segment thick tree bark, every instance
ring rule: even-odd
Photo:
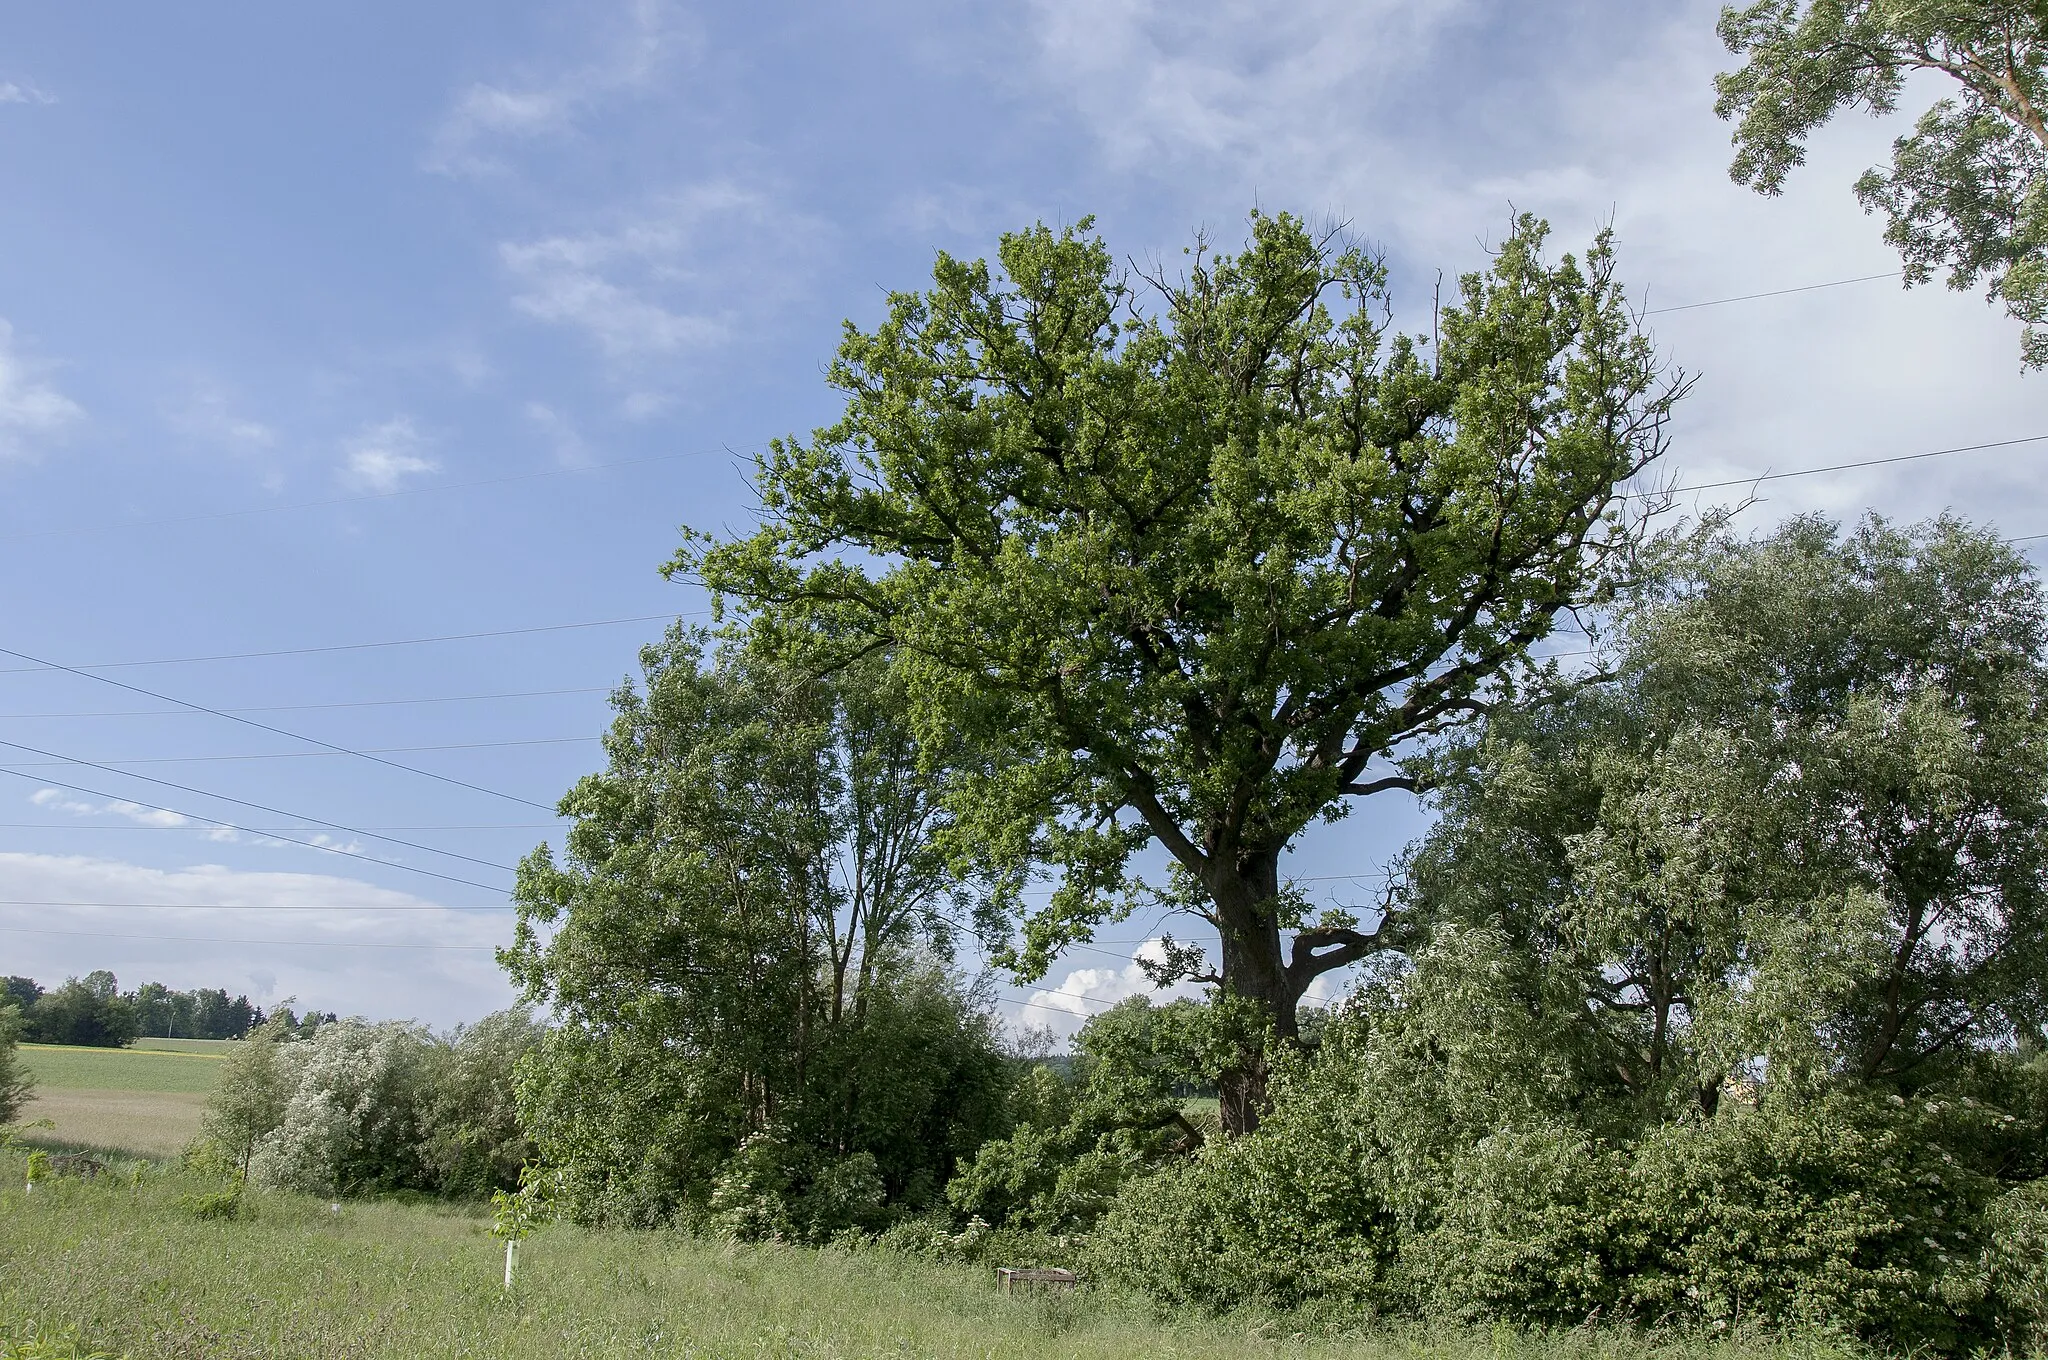
[[[1253,1002],[1268,1023],[1276,1040],[1289,1043],[1298,1038],[1298,1002],[1300,996],[1286,970],[1275,911],[1278,897],[1277,856],[1265,855],[1242,867],[1225,866],[1211,860],[1208,886],[1220,939],[1221,987],[1226,996]],[[1219,1082],[1219,1116],[1223,1131],[1233,1136],[1255,1130],[1267,1103],[1267,1065],[1257,1048],[1248,1046],[1241,1062],[1223,1073]]]

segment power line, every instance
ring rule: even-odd
[[[0,669],[0,674],[32,673],[44,669],[88,671],[268,658],[390,648],[578,630],[707,615],[711,611],[696,610],[567,623],[379,641],[279,649],[263,651],[96,663],[69,667],[46,665]]]
[[[1764,482],[1929,459],[1962,453],[2009,447],[2048,440],[2047,434],[1907,454],[1853,461],[1819,467],[1764,474],[1697,485],[1673,487],[1667,492],[1636,492],[1624,494],[1620,499],[1648,499],[1666,495],[1676,495],[1714,489],[1753,485]]]
[[[49,900],[0,900],[0,908],[21,907],[200,910],[311,911],[421,911],[466,912],[512,910],[512,903],[444,905],[322,904],[286,904],[126,902]]]
[[[160,518],[75,527],[0,537],[0,542],[23,542],[52,537],[211,521],[357,503],[515,483],[577,473],[684,460],[700,456],[696,454],[670,454],[620,460],[577,467],[562,467],[461,482],[441,483],[318,500]]]
[[[195,793],[204,799],[218,799],[223,803],[232,803],[238,807],[252,807],[261,813],[271,813],[280,817],[299,817],[299,813],[290,813],[281,807],[271,807],[266,803],[251,803],[246,799],[232,799],[223,793],[214,793],[209,789],[195,789],[192,784],[177,784],[166,778],[157,778],[152,774],[136,774],[131,770],[122,770],[91,760],[72,760],[56,752],[46,752],[35,746],[25,746],[19,741],[0,741],[0,746],[12,746],[16,752],[30,752],[36,756],[45,756],[62,764],[74,764],[109,774],[120,774],[182,793]],[[515,873],[510,864],[499,864],[493,860],[481,860],[472,854],[458,854],[453,850],[441,850],[392,836],[383,836],[334,821],[319,822],[333,832],[345,832],[350,836],[365,836],[395,846],[405,846],[410,850],[423,850],[428,854],[443,854],[454,860],[464,860],[498,870],[502,873]],[[0,772],[35,782],[49,782],[59,789],[69,789],[75,793],[85,793],[96,799],[112,799],[118,803],[129,803],[129,799],[80,787],[53,778],[45,780],[36,774],[26,774],[8,766],[0,766]],[[231,825],[192,813],[182,813],[173,807],[158,807],[159,813],[171,813],[177,817],[192,817],[197,821],[210,821],[226,832],[237,829]],[[355,857],[383,864],[390,861],[363,854]],[[497,889],[486,883],[475,883],[475,887],[496,893]],[[429,873],[423,868],[416,868],[413,873]],[[329,846],[312,846],[317,850],[328,850]],[[317,821],[317,817],[305,817],[305,821]],[[465,879],[457,879],[457,883],[470,883]],[[300,842],[310,846],[314,842]]]
[[[69,822],[0,822],[0,829],[19,829],[100,832],[108,831],[135,832],[188,832],[209,829],[205,827],[146,825],[127,823],[104,824]],[[557,822],[482,824],[427,824],[360,828],[359,834],[372,834],[383,831],[480,831],[550,829],[559,826]],[[279,827],[261,827],[221,823],[212,829],[228,829],[248,834],[263,835],[299,831],[316,832],[333,828],[320,824]]]
[[[229,713],[290,712],[381,707],[392,707],[610,693],[609,687],[577,687],[548,690],[470,695],[438,696],[404,699],[346,701],[306,704],[250,706],[223,709]],[[155,710],[111,710],[0,715],[12,719],[30,720],[186,716],[193,711],[188,709],[159,709]],[[16,670],[1,673],[22,673]]]
[[[132,765],[257,761],[332,757],[338,755],[356,755],[371,757],[383,753],[401,753],[513,748],[593,742],[603,740],[599,735],[532,739],[525,739],[348,750],[335,749],[314,751],[120,759],[109,760],[108,766],[125,768]],[[15,762],[17,768],[34,768],[41,764],[69,764],[74,762],[58,761],[54,762]]]
[[[9,656],[154,699],[216,716],[228,721],[325,748],[329,752],[348,755],[390,768],[544,811],[552,811],[551,807],[536,801],[391,760],[376,754],[342,746],[253,719],[72,667],[40,659],[18,651],[0,647],[0,655]]]
[[[1858,283],[1899,277],[1902,271],[1894,271],[1815,284],[1806,285],[1682,305],[1647,310],[1641,314],[1647,316],[1686,311],[1844,286]]]
[[[280,836],[274,838],[316,850],[362,860],[493,892],[503,891],[499,886],[481,883],[332,846]],[[452,858],[464,860],[509,873],[516,871],[493,862],[331,822],[322,822],[323,827]],[[298,814],[147,776],[130,774],[132,778],[287,817],[294,817]],[[128,802],[116,795],[61,781],[49,779],[0,766],[0,773],[93,796]],[[233,825],[160,805],[137,804],[146,808],[209,824],[223,830],[237,830]],[[4,745],[46,756],[56,754],[10,742],[0,741]],[[118,774],[129,773],[86,762],[74,762]]]
[[[1,933],[135,940],[172,941],[212,944],[262,945],[326,948],[337,947],[469,951],[500,948],[495,945],[455,945],[337,940],[281,940],[160,935],[119,932],[90,932],[7,926],[0,926]]]

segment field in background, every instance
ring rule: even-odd
[[[239,1041],[224,1039],[196,1039],[150,1038],[139,1038],[132,1046],[130,1050],[177,1052],[221,1056],[231,1051]]]
[[[31,1130],[24,1136],[31,1141],[160,1157],[173,1155],[198,1134],[204,1102],[216,1083],[229,1041],[141,1040],[134,1049],[100,1049],[23,1043],[17,1050],[24,1067],[37,1078],[36,1096],[20,1117],[26,1121],[51,1120],[55,1128]],[[178,1046],[144,1048],[142,1044]]]
[[[519,1287],[509,1296],[499,1287],[504,1251],[479,1216],[431,1206],[344,1202],[339,1213],[301,1196],[252,1195],[253,1221],[199,1220],[179,1199],[205,1188],[170,1175],[47,1183],[24,1195],[21,1154],[0,1152],[0,1335],[33,1323],[53,1331],[75,1326],[84,1342],[140,1360],[162,1357],[492,1357],[497,1360],[579,1357],[930,1357],[934,1360],[1122,1360],[1137,1356],[1200,1360],[1636,1360],[1815,1360],[1848,1353],[1837,1345],[1640,1335],[1604,1327],[1541,1335],[1491,1329],[1369,1330],[1354,1336],[1307,1337],[1301,1319],[1161,1320],[1141,1304],[1097,1293],[1006,1299],[983,1268],[934,1264],[878,1251],[742,1248],[666,1234],[546,1228],[521,1246]]]

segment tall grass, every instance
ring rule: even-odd
[[[133,1357],[407,1357],[817,1357],[974,1357],[978,1360],[1273,1357],[1338,1360],[1554,1360],[1821,1360],[1847,1351],[1827,1342],[1638,1335],[1608,1328],[1544,1335],[1460,1329],[1420,1330],[1358,1323],[1352,1334],[1309,1334],[1297,1320],[1244,1317],[1222,1321],[1160,1317],[1139,1302],[1087,1291],[1067,1296],[1004,1298],[986,1272],[880,1252],[738,1247],[673,1235],[548,1228],[521,1246],[519,1284],[509,1295],[500,1285],[503,1251],[480,1214],[435,1205],[327,1202],[251,1192],[238,1219],[200,1219],[197,1196],[218,1188],[136,1162],[95,1183],[51,1181],[24,1195],[21,1153],[0,1153],[0,1330],[75,1331],[82,1345]]]

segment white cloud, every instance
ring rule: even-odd
[[[345,446],[342,481],[352,488],[374,492],[394,491],[407,477],[435,471],[439,464],[421,455],[425,442],[409,418],[398,417],[367,428]]]
[[[785,292],[813,223],[782,210],[764,193],[721,179],[682,191],[608,229],[501,244],[499,257],[516,284],[513,306],[533,318],[580,331],[609,359],[630,364],[708,348],[732,337],[741,300],[757,310]]]
[[[475,176],[502,172],[508,167],[491,149],[494,144],[560,135],[605,100],[645,89],[684,39],[667,5],[657,0],[633,0],[596,60],[564,71],[502,84],[477,82],[463,91],[434,134],[425,161],[426,169],[443,174]]]
[[[1155,986],[1138,961],[1142,958],[1156,963],[1164,959],[1161,941],[1154,937],[1133,948],[1128,964],[1074,967],[1054,986],[1032,991],[1022,1006],[1013,1005],[1012,1021],[1022,1026],[1049,1027],[1062,1039],[1070,1038],[1085,1020],[1117,1003],[1142,994],[1160,1003],[1183,997],[1199,997],[1203,990],[1196,984],[1183,982],[1162,991]]]
[[[58,391],[40,376],[41,369],[17,350],[11,325],[0,319],[0,459],[31,457],[41,443],[56,438],[85,417],[82,407]]]
[[[436,910],[434,901],[339,876],[245,871],[210,863],[168,870],[94,857],[0,853],[0,934],[12,971],[50,983],[102,966],[117,972],[125,989],[153,979],[175,987],[222,986],[264,1002],[295,994],[301,1006],[379,1017],[416,1017],[440,1026],[473,1019],[511,1003],[512,991],[496,965],[491,947],[510,942],[510,912]],[[74,907],[28,905],[54,902],[110,904]],[[461,901],[465,905],[484,901],[479,892]]]
[[[123,800],[112,800],[102,803],[85,802],[64,791],[46,787],[36,791],[29,800],[34,806],[79,816],[118,816],[140,825],[173,828],[195,825],[191,820],[180,814]]]
[[[0,81],[0,103],[48,105],[57,103],[56,97],[40,89],[31,82]]]

